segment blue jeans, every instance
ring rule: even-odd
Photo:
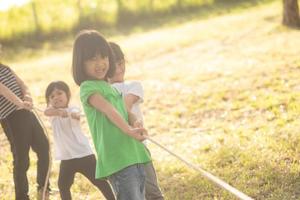
[[[115,193],[116,197],[117,200],[144,200],[145,198],[145,177],[144,164],[134,164],[115,173],[108,178],[112,186]]]

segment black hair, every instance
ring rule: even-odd
[[[115,62],[113,54],[111,49],[108,43],[105,39],[100,33],[95,30],[84,30],[80,31],[76,37],[73,47],[73,55],[72,68],[73,78],[77,85],[80,85],[84,81],[92,79],[85,72],[84,67],[84,63],[88,60],[94,57],[98,54],[101,54],[102,57],[108,57],[109,61],[109,68],[107,73],[105,76],[105,81],[114,74],[115,70]]]
[[[124,54],[119,45],[113,42],[109,42],[109,44],[112,50],[113,54],[115,58],[116,63],[117,62],[123,60],[124,60]]]
[[[68,103],[69,102],[71,95],[70,89],[68,85],[65,82],[61,81],[54,81],[52,82],[48,85],[45,93],[45,97],[47,105],[49,104],[49,98],[52,92],[56,89],[58,89],[64,91],[66,94],[68,99]]]

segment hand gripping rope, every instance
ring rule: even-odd
[[[218,186],[226,190],[231,193],[235,196],[241,200],[255,200],[237,189],[233,187],[224,181],[208,172],[201,168],[187,161],[180,156],[174,153],[170,150],[165,147],[153,139],[150,136],[146,136],[147,139],[151,142],[167,152],[179,160],[184,163],[189,167],[197,171],[198,172],[203,176],[213,182]],[[50,171],[50,167],[51,165],[49,161],[49,169],[47,175],[47,179],[46,177],[45,184],[43,194],[43,200],[44,200],[46,190],[45,189],[47,185],[49,177]],[[34,110],[36,109],[37,110],[41,112],[45,112],[43,110],[35,107]],[[45,126],[43,126],[47,135],[48,136]],[[41,124],[43,124],[39,117],[37,118],[40,120]],[[84,116],[82,113],[81,116]],[[51,159],[49,155],[50,161]]]

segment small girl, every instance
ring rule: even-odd
[[[143,102],[144,96],[143,88],[140,82],[136,81],[124,81],[125,71],[125,63],[124,54],[118,44],[112,42],[108,42],[111,48],[115,57],[116,63],[116,70],[114,75],[110,79],[112,86],[116,88],[123,96],[126,105],[128,110],[131,110],[133,114],[135,114],[140,123],[143,124],[143,116],[139,105]],[[145,195],[147,200],[162,200],[164,199],[161,191],[158,185],[155,169],[152,162],[150,162],[145,165],[146,182],[145,183]]]
[[[48,140],[44,133],[43,129],[35,115],[31,112],[32,106],[32,99],[28,89],[24,82],[7,66],[0,63],[0,122],[5,134],[7,137],[10,144],[13,157],[13,173],[15,188],[15,200],[29,200],[28,191],[28,184],[27,173],[30,164],[29,153],[30,147],[37,155],[37,175],[38,191],[37,198],[38,200],[42,198],[43,188],[47,175],[49,164],[49,145]],[[48,183],[46,198],[48,198],[49,192],[49,185]]]
[[[132,115],[127,111],[121,94],[108,83],[108,78],[114,73],[115,65],[111,49],[104,37],[94,30],[86,30],[79,33],[75,40],[73,48],[73,61],[72,65],[73,75],[76,84],[80,86],[80,97],[87,119],[97,154],[96,178],[108,177],[118,200],[141,200],[145,199],[144,192],[145,177],[144,170],[144,163],[150,162],[150,156],[144,146],[141,142],[147,137],[143,134],[146,130],[142,128],[131,128],[128,123],[133,124]]]
[[[101,191],[105,198],[111,200],[115,199],[112,191],[107,181],[102,179],[95,179],[95,174],[96,160],[89,143],[88,139],[81,130],[79,108],[75,107],[70,107],[68,104],[71,96],[69,87],[65,82],[61,81],[50,82],[47,88],[45,95],[48,108],[45,110],[44,114],[50,118],[53,131],[55,151],[55,156],[57,160],[61,160],[60,165],[58,184],[60,195],[62,200],[72,200],[70,190],[73,183],[75,174],[78,172],[82,174]]]

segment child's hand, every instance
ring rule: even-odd
[[[80,113],[78,112],[71,112],[70,114],[71,118],[78,120],[80,120]]]
[[[134,138],[139,141],[142,141],[146,139],[148,135],[147,131],[145,130],[147,129],[141,128],[132,128],[134,129],[130,129],[130,135]]]
[[[33,106],[32,102],[27,101],[23,101],[19,106],[21,109],[25,109],[30,111],[31,110]]]
[[[65,110],[61,109],[60,111],[59,109],[59,116],[64,118],[68,117],[68,112]]]
[[[25,99],[23,100],[29,102],[33,103],[33,101],[30,95],[28,94],[26,94],[23,99]]]
[[[138,120],[137,120],[133,123],[133,127],[136,128],[143,128],[143,124],[142,121]]]

